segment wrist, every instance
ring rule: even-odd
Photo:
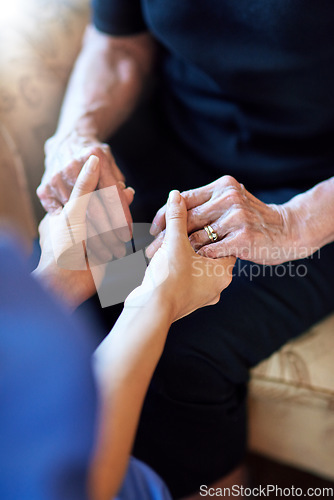
[[[32,274],[41,284],[44,288],[59,297],[69,308],[73,310],[76,308],[88,298],[84,296],[84,291],[79,285],[73,274],[76,271],[71,271],[59,268],[58,266],[49,265],[45,266],[43,264],[39,264]]]
[[[289,260],[294,260],[306,258],[319,248],[321,245],[318,246],[314,236],[315,233],[312,229],[311,215],[300,197],[303,195],[298,195],[290,200],[282,206],[285,214],[286,222],[288,229],[288,246],[291,254]]]
[[[83,128],[73,128],[73,129],[65,131],[61,129],[56,131],[56,133],[48,139],[45,143],[44,148],[45,154],[47,157],[52,155],[61,147],[63,143],[68,142],[74,145],[79,145],[77,146],[84,147],[93,144],[101,143],[100,139],[98,138],[96,132],[95,134],[91,128],[90,130]]]
[[[127,298],[124,304],[124,311],[131,311],[144,309],[152,314],[158,313],[164,317],[169,326],[172,324],[175,319],[175,312],[176,308],[174,302],[170,296],[163,291],[160,287],[149,291],[145,290],[141,285],[134,290]]]

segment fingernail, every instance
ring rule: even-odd
[[[157,236],[160,231],[159,227],[154,223],[152,223],[150,230],[150,234],[153,236]]]
[[[99,159],[97,156],[93,155],[91,155],[86,163],[86,171],[89,173],[94,173],[97,169]]]
[[[173,190],[169,193],[168,202],[171,203],[180,203],[181,199],[181,196],[179,191],[177,190]]]
[[[129,186],[128,187],[127,189],[130,190],[134,195],[135,193],[135,189],[133,187]]]
[[[124,182],[122,181],[118,181],[118,184],[120,188],[125,189],[126,186]]]

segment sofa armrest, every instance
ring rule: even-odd
[[[26,176],[28,190],[37,221],[41,219],[44,213],[35,192],[44,171],[44,141],[54,133],[63,96],[74,61],[80,49],[83,32],[89,19],[89,0],[51,0],[47,2],[40,0],[24,0],[16,11],[12,11],[10,18],[6,18],[6,11],[0,18],[0,32],[1,46],[5,48],[0,55],[0,119],[11,136],[21,157]]]
[[[31,249],[32,241],[36,234],[36,224],[28,191],[25,173],[21,157],[14,142],[5,126],[0,123],[0,219],[1,225],[6,225],[18,233],[28,252]]]

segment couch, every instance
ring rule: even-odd
[[[36,232],[37,223],[44,214],[35,193],[43,172],[43,143],[53,133],[66,83],[76,56],[80,48],[80,41],[89,16],[88,0],[22,0],[14,3],[20,6],[20,11],[13,9],[9,1],[0,20],[0,203],[0,218],[18,229],[24,247],[28,252]],[[334,479],[334,314],[286,346],[251,371],[249,406],[249,448],[257,453],[327,478]]]

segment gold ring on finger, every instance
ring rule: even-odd
[[[217,241],[218,237],[217,233],[214,231],[210,225],[206,225],[208,226],[204,226],[204,230],[205,230],[211,242],[213,242]]]

